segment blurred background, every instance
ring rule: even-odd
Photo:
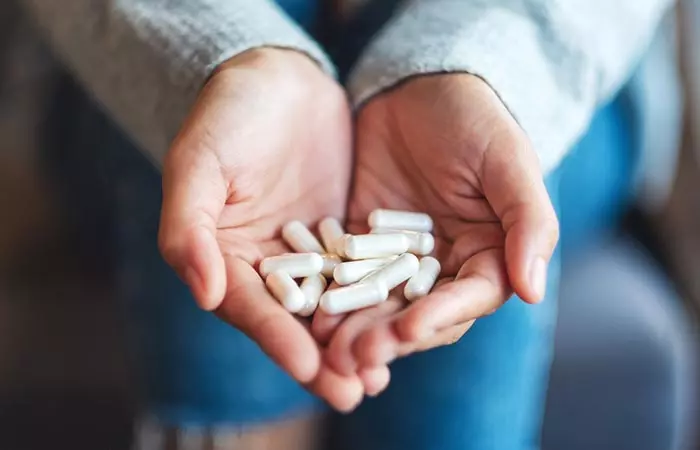
[[[700,417],[697,410],[700,398],[700,376],[696,366],[700,296],[700,44],[700,4],[686,0],[661,31],[632,84],[655,114],[640,118],[652,128],[665,128],[665,120],[683,120],[682,133],[646,140],[646,171],[630,189],[630,201],[611,201],[608,212],[615,223],[565,257],[561,291],[561,307],[544,434],[544,449],[577,449],[624,450],[700,448]],[[130,379],[131,364],[126,351],[124,314],[115,298],[114,242],[101,238],[114,223],[107,199],[94,197],[95,208],[79,208],[66,200],[65,186],[47,173],[42,144],[36,130],[56,127],[42,122],[47,92],[65,88],[65,76],[56,74],[51,55],[37,39],[31,24],[0,16],[0,44],[10,43],[0,52],[0,191],[0,449],[128,449],[134,424],[136,394]],[[677,77],[681,89],[673,95],[659,94],[656,85]],[[612,158],[599,167],[601,177],[619,173]],[[653,154],[663,146],[678,157],[655,160]],[[566,164],[579,167],[588,163],[574,154]],[[563,211],[576,224],[577,208]]]

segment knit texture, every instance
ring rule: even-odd
[[[165,153],[206,79],[219,64],[234,56],[252,48],[270,46],[294,49],[304,52],[314,59],[330,74],[334,73],[333,67],[317,44],[283,13],[275,3],[268,0],[23,0],[62,59],[130,137],[141,147],[157,166],[161,166]]]
[[[428,73],[463,72],[475,74],[490,84],[530,137],[545,173],[549,173],[585,131],[593,113],[624,83],[647,46],[656,27],[673,0],[409,0],[366,49],[352,76],[349,89],[356,106],[411,76]],[[270,0],[21,0],[29,6],[62,58],[117,121],[158,166],[204,81],[218,64],[248,49],[263,46],[276,46],[301,50],[316,60],[330,74],[334,69],[320,48]]]
[[[370,98],[408,78],[420,74],[451,72],[468,72],[483,78],[494,89],[529,136],[539,157],[544,173],[549,173],[585,131],[595,110],[622,86],[649,43],[657,25],[673,1],[665,0],[409,0],[366,50],[350,79],[350,89],[355,105],[359,107]]]

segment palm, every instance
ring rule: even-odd
[[[366,221],[370,212],[377,208],[385,208],[426,212],[434,219],[436,244],[435,254],[443,265],[443,275],[454,277],[464,262],[481,251],[503,246],[504,240],[501,226],[479,186],[476,173],[470,166],[473,161],[455,154],[449,143],[439,139],[441,131],[426,124],[421,127],[406,123],[401,116],[392,115],[382,120],[367,119],[367,124],[360,127],[361,133],[358,138],[357,161],[353,193],[351,197],[348,217],[350,230],[357,232],[366,229]],[[450,155],[450,159],[441,157],[440,153]]]
[[[367,231],[367,217],[376,207],[426,212],[434,219],[436,240],[435,255],[442,263],[441,284],[433,294],[405,309],[403,300],[397,295],[384,305],[352,314],[336,329],[337,323],[328,325],[323,317],[314,324],[315,331],[330,341],[328,359],[340,372],[349,373],[359,365],[383,364],[393,357],[453,341],[466,331],[474,319],[490,313],[512,295],[505,262],[506,228],[504,209],[494,207],[493,198],[507,204],[509,195],[499,184],[510,175],[501,171],[500,159],[512,157],[517,165],[518,153],[526,140],[518,126],[489,87],[477,79],[466,78],[457,93],[441,85],[441,76],[409,83],[372,101],[361,113],[357,127],[357,158],[355,176],[349,204],[348,227],[354,233]],[[489,160],[491,145],[507,149],[498,155],[497,164]],[[427,342],[422,337],[428,331],[437,339]]]
[[[347,200],[350,171],[350,151],[349,118],[342,94],[338,106],[320,105],[309,102],[289,111],[295,117],[289,117],[282,122],[290,125],[288,132],[281,132],[278,136],[263,129],[254,141],[259,148],[249,148],[250,153],[258,156],[257,164],[251,174],[251,165],[247,165],[240,175],[234,168],[230,173],[228,195],[217,224],[217,241],[227,264],[227,285],[234,286],[249,278],[257,263],[267,256],[277,255],[290,251],[279,235],[284,224],[296,219],[311,225],[328,216],[343,218]],[[272,148],[279,149],[268,159],[259,156]],[[316,119],[311,115],[303,113],[302,108],[312,109]],[[296,123],[300,117],[305,117],[305,123]],[[235,259],[245,264],[232,264]],[[232,296],[230,302],[234,302],[238,299]]]
[[[223,255],[239,257],[253,266],[261,257],[286,251],[278,235],[282,226],[292,219],[313,223],[328,215],[340,217],[344,214],[350,174],[351,158],[350,116],[346,98],[341,88],[304,56],[293,54],[284,56],[296,60],[292,71],[287,60],[278,68],[274,62],[253,60],[219,72],[204,89],[169,157],[180,159],[178,166],[186,166],[189,159],[205,168],[200,180],[191,180],[192,184],[200,182],[196,202],[213,220],[218,244]],[[261,69],[268,79],[262,80]]]
[[[228,194],[217,224],[217,238],[223,253],[238,256],[252,264],[266,256],[283,253],[288,250],[280,239],[279,231],[290,220],[298,220],[312,225],[326,216],[343,217],[345,210],[350,172],[350,154],[349,117],[344,103],[331,107],[307,102],[302,108],[315,109],[316,121],[297,107],[290,109],[289,115],[301,114],[305,123],[299,123],[299,115],[285,119],[290,128],[287,133],[279,129],[271,135],[267,128],[260,130],[255,139],[255,147],[246,149],[258,159],[254,164],[246,164],[238,174],[237,167],[232,167],[228,175]],[[270,148],[276,149],[269,158],[264,157]]]
[[[354,227],[362,227],[370,211],[378,207],[422,211],[431,215],[435,221],[436,255],[443,263],[443,276],[454,277],[465,262],[485,251],[504,247],[504,235],[501,224],[486,198],[480,179],[480,167],[486,147],[483,128],[493,128],[501,111],[497,109],[489,116],[489,110],[484,107],[492,93],[476,85],[470,102],[456,101],[446,98],[439,102],[415,92],[410,95],[389,95],[368,106],[360,118],[357,151],[357,165],[348,218]]]
[[[299,220],[311,225],[328,216],[343,217],[347,200],[350,171],[349,117],[343,100],[337,107],[307,103],[290,110],[290,114],[299,112],[299,108],[315,109],[316,120],[302,113],[306,123],[297,123],[299,116],[284,118],[283,123],[290,124],[290,129],[277,135],[263,129],[254,141],[257,148],[249,148],[250,153],[258,156],[257,164],[247,164],[239,175],[235,167],[229,172],[228,195],[218,220],[216,235],[220,250],[227,262],[227,286],[239,285],[260,260],[267,256],[277,255],[290,251],[280,237],[280,231],[285,224],[293,220]],[[260,156],[271,149],[277,149],[269,159]],[[232,257],[246,264],[232,266]]]
[[[285,50],[262,50],[241,55],[211,78],[168,155],[164,171],[164,201],[160,235],[162,252],[189,284],[199,304],[247,334],[287,372],[338,408],[345,409],[354,405],[363,394],[362,383],[355,377],[340,377],[322,366],[319,348],[307,328],[271,297],[254,266],[265,256],[287,251],[280,239],[280,228],[292,219],[312,224],[326,216],[342,217],[345,210],[351,166],[350,113],[343,90],[304,55]]]

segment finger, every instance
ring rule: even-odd
[[[377,366],[379,367],[365,368],[359,370],[358,374],[363,384],[365,394],[374,398],[386,389],[390,381],[390,369],[386,366]]]
[[[401,341],[395,330],[395,322],[390,319],[385,319],[364,332],[358,337],[354,350],[354,354],[359,364],[388,364],[395,359],[404,357],[416,352],[420,352],[455,343],[471,328],[475,321],[473,320],[449,327],[422,341]]]
[[[536,156],[522,130],[515,133],[504,133],[503,137],[492,139],[484,156],[481,177],[484,193],[501,221],[506,235],[506,263],[511,283],[516,293],[524,300],[531,303],[538,302],[544,298],[546,288],[547,266],[555,249],[559,234],[558,221],[545,186]]]
[[[502,249],[488,249],[474,256],[466,262],[453,282],[443,284],[425,297],[413,303],[405,310],[397,315],[394,327],[400,341],[427,341],[443,330],[458,324],[465,323],[490,313],[504,303],[511,294],[506,270],[504,266]]]
[[[334,370],[341,374],[347,375],[357,372],[358,365],[353,353],[352,347],[356,338],[366,329],[370,327],[381,318],[393,315],[403,307],[404,302],[396,296],[392,296],[386,301],[376,306],[352,313],[348,317],[336,331],[331,340],[324,357],[328,365]]]
[[[226,288],[226,280],[224,262],[216,238],[218,218],[226,201],[226,186],[217,164],[208,153],[183,150],[176,144],[166,160],[163,172],[163,199],[159,235],[159,245],[161,252],[166,260],[190,288],[199,306],[206,310],[212,310],[218,307],[223,298]]]
[[[324,400],[335,409],[341,412],[348,413],[355,409],[360,403],[364,397],[364,392],[363,381],[356,375],[345,377],[336,373],[327,367],[323,366],[319,372],[316,378],[306,385],[307,389]]]
[[[395,359],[413,352],[413,347],[418,345],[415,341],[405,342],[401,342],[394,328],[395,324],[393,319],[399,316],[401,312],[392,316],[385,317],[381,320],[375,322],[371,328],[363,330],[361,334],[356,338],[352,347],[353,355],[358,365],[363,366],[378,364],[388,364]],[[450,282],[448,279],[444,278],[437,282],[434,289],[438,289],[443,284]]]
[[[268,292],[261,278],[249,264],[238,258],[227,255],[226,262],[228,277],[227,291],[223,301],[216,311],[217,316],[240,330],[259,345],[262,350],[284,370],[301,383],[310,383],[317,375],[321,366],[321,355],[318,346],[303,324],[285,310]]]
[[[311,327],[312,334],[320,345],[325,346],[329,343],[335,331],[342,323],[349,314],[344,314],[330,315],[318,309],[314,315]]]
[[[459,341],[474,324],[476,320],[470,320],[470,321],[447,328],[439,332],[427,340],[418,342],[404,342],[399,345],[398,356],[403,357],[413,353],[425,351],[444,346],[453,344]]]
[[[325,313],[320,307],[314,314],[311,327],[312,334],[320,345],[325,346],[329,343],[336,330],[348,316],[348,314],[337,314],[333,315]],[[335,289],[339,287],[336,282],[332,282],[329,287],[329,290]]]
[[[439,238],[436,243],[436,250],[438,245],[447,247],[450,251],[436,254],[441,263],[441,275],[454,277],[461,269],[465,261],[487,248],[491,248],[502,247],[505,237],[501,224],[496,222],[488,223],[473,223],[461,221],[460,227],[454,226],[456,238],[451,242],[443,244]]]
[[[393,327],[392,318],[384,318],[362,333],[357,338],[352,348],[353,354],[358,364],[363,367],[368,367],[387,366],[399,356],[399,350],[401,342]]]

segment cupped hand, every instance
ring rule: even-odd
[[[345,211],[351,167],[351,128],[349,110],[343,90],[305,55],[290,50],[260,49],[244,53],[223,64],[209,80],[167,156],[163,171],[163,203],[159,241],[162,254],[189,286],[199,306],[211,311],[249,336],[278,364],[297,380],[339,409],[348,409],[356,405],[365,393],[361,379],[356,376],[341,377],[323,365],[319,346],[304,323],[287,312],[268,292],[255,267],[264,256],[288,252],[280,238],[280,228],[292,219],[312,224],[327,216],[342,217]],[[387,368],[379,368],[362,372],[370,390],[388,376]]]
[[[468,74],[443,74],[415,78],[369,102],[360,112],[356,132],[356,166],[349,208],[348,227],[352,233],[366,232],[368,214],[377,207],[426,212],[434,218],[436,243],[435,254],[442,264],[441,280],[430,294],[407,306],[399,290],[384,304],[342,317],[331,317],[316,313],[312,331],[320,341],[329,345],[324,358],[339,373],[350,374],[361,368],[383,366],[396,358],[410,353],[456,342],[478,318],[494,312],[515,292],[526,302],[535,303],[544,298],[548,263],[558,240],[558,222],[543,181],[537,158],[525,134],[491,88],[479,78]]]

